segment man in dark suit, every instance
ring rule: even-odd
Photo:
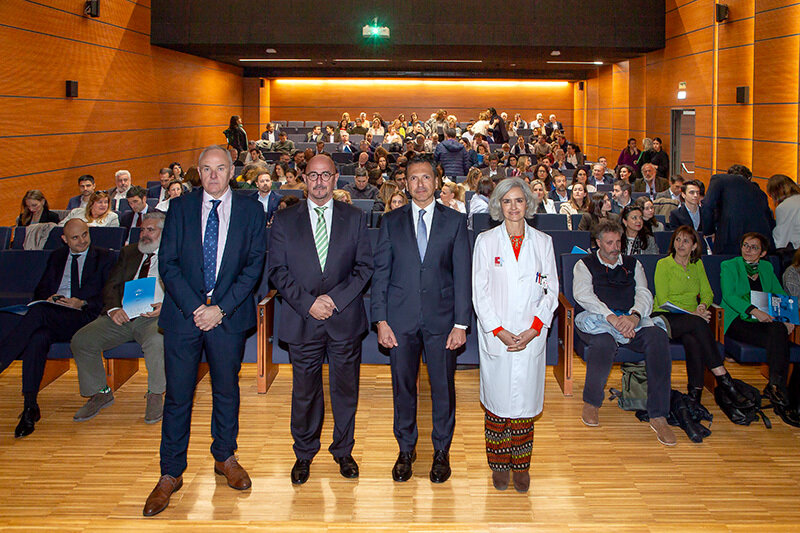
[[[95,180],[93,176],[86,174],[88,175],[83,175],[78,178],[78,185],[80,190],[80,194],[71,198],[68,202],[67,209],[70,210],[80,207],[85,207],[88,202],[89,198],[95,191]]]
[[[238,376],[244,351],[246,332],[256,326],[254,290],[262,275],[266,250],[264,209],[253,197],[232,193],[229,184],[235,170],[228,151],[219,146],[210,146],[201,153],[198,164],[202,188],[171,200],[159,250],[159,271],[166,292],[158,323],[164,331],[165,371],[167,385],[162,422],[161,459],[161,477],[148,498],[143,510],[145,516],[155,515],[167,507],[171,494],[182,486],[182,473],[185,469],[197,368],[204,352],[208,362],[213,391],[211,452],[215,460],[214,472],[227,478],[228,486],[244,491],[251,486],[250,478],[233,455],[237,447],[239,396]]]
[[[140,186],[131,186],[126,193],[126,198],[131,209],[130,211],[125,211],[120,217],[120,226],[126,228],[126,243],[128,243],[130,238],[130,231],[132,227],[141,227],[145,214],[149,212],[149,207],[147,203],[147,190]]]
[[[132,178],[129,170],[118,170],[115,174],[115,187],[108,190],[110,206],[113,211],[120,211],[119,206],[120,200],[125,199],[127,192],[131,186]]]
[[[699,204],[700,198],[701,183],[696,180],[690,180],[683,183],[681,190],[682,205],[676,209],[672,210],[669,217],[669,226],[673,230],[683,225],[689,225],[699,232],[702,231],[702,209]]]
[[[758,232],[770,240],[770,248],[774,247],[771,230],[775,227],[775,221],[766,194],[755,184],[751,182],[752,174],[747,167],[737,164],[728,169],[728,174],[719,174],[712,176],[703,201],[702,222],[705,235],[714,235],[713,254],[740,254],[740,241],[743,234],[750,232]]]
[[[556,120],[556,115],[552,114],[549,117],[549,122],[545,124],[545,133],[548,137],[552,137],[554,132],[557,133],[563,133],[564,129],[563,124],[559,121]]]
[[[167,167],[160,169],[159,176],[160,185],[152,187],[148,189],[147,198],[156,198],[159,202],[169,198],[168,187],[173,178],[171,170]]]
[[[360,370],[362,338],[368,327],[363,300],[364,289],[372,274],[372,253],[368,236],[366,216],[360,209],[331,199],[339,175],[330,156],[321,155],[310,158],[304,177],[308,192],[308,200],[276,213],[271,232],[269,274],[272,282],[284,299],[278,333],[279,339],[288,343],[293,376],[291,427],[296,461],[291,472],[292,484],[302,484],[308,480],[311,462],[319,450],[324,411],[322,380],[322,364],[326,354],[328,359],[331,403],[334,421],[333,440],[329,449],[345,478],[356,478],[360,474],[352,454]]]
[[[507,176],[506,171],[506,167],[499,166],[499,156],[496,154],[490,154],[488,157],[488,166],[481,169],[482,177],[486,177],[492,179],[496,183]]]
[[[311,143],[312,142],[316,142],[322,139],[321,127],[317,125],[313,127],[312,131],[307,133],[307,142]]]
[[[119,259],[112,269],[103,291],[103,310],[96,319],[79,330],[72,338],[71,349],[77,368],[81,396],[89,398],[72,419],[77,422],[87,421],[96,416],[100,410],[113,404],[114,400],[113,392],[107,385],[102,353],[130,341],[137,341],[142,349],[148,375],[148,389],[146,396],[145,423],[152,424],[162,420],[163,396],[166,386],[164,370],[164,349],[163,334],[159,331],[158,320],[164,296],[163,284],[158,275],[158,252],[165,215],[157,210],[144,215],[139,242],[123,247]],[[154,301],[149,312],[129,317],[122,305],[126,282],[147,277],[155,279]]]
[[[646,163],[641,167],[642,178],[637,179],[633,184],[633,192],[646,192],[653,201],[657,193],[664,191],[669,189],[669,182],[666,178],[657,177],[656,173],[657,171],[655,166],[650,163]]]
[[[256,182],[257,190],[253,195],[262,205],[264,210],[267,225],[270,225],[274,214],[277,210],[282,196],[276,191],[272,191],[273,182],[269,173],[265,172],[259,175]]]
[[[549,198],[555,202],[567,202],[571,196],[571,190],[567,188],[567,182],[566,177],[562,174],[558,173],[553,178],[554,189],[550,191]]]
[[[392,473],[394,481],[406,481],[411,477],[417,439],[417,378],[419,370],[420,350],[424,349],[431,387],[434,455],[429,479],[436,484],[446,481],[450,477],[449,452],[455,424],[455,397],[454,376],[457,350],[466,342],[465,331],[471,319],[471,254],[465,215],[434,201],[434,170],[430,161],[414,158],[407,163],[408,184],[414,201],[383,216],[375,254],[375,268],[371,296],[372,319],[377,322],[379,343],[389,349],[394,399],[394,432],[400,451]]]
[[[35,423],[40,419],[40,411],[37,401],[38,392],[44,372],[46,360],[51,344],[59,342],[68,342],[74,333],[97,317],[102,307],[102,289],[115,260],[107,250],[91,246],[88,226],[82,219],[71,219],[64,226],[62,238],[67,245],[52,252],[45,271],[34,292],[34,300],[46,300],[51,303],[43,303],[32,306],[11,331],[7,333],[2,341],[3,350],[0,354],[0,373],[21,355],[23,362],[22,378],[23,384],[24,408],[18,425],[15,430],[15,438],[23,437],[33,432]]]

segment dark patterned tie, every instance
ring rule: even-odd
[[[71,270],[70,279],[70,287],[71,297],[76,297],[76,293],[79,291],[80,285],[80,279],[78,262],[79,254],[72,254]]]
[[[205,290],[207,294],[212,291],[215,285],[217,252],[219,231],[219,218],[217,210],[221,200],[211,200],[212,206],[206,225],[203,243],[203,251],[205,280]]]
[[[148,277],[151,264],[151,259],[154,254],[152,253],[147,253],[145,259],[141,266],[137,279],[147,278]]]

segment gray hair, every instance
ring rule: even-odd
[[[148,211],[143,217],[144,221],[153,219],[157,221],[157,224],[160,229],[163,229],[166,216],[163,212],[159,211]]]
[[[200,166],[200,162],[207,153],[215,150],[219,150],[225,153],[229,166],[233,166],[233,160],[229,151],[223,147],[219,145],[212,145],[203,149],[198,158],[198,167]]]
[[[368,174],[367,170],[363,167],[358,167],[360,168],[356,168],[354,172],[354,176],[367,176]]]
[[[123,175],[127,175],[130,179],[131,177],[131,173],[127,170],[121,169],[123,170],[118,170],[115,174],[115,179],[120,176]]]
[[[525,217],[529,218],[534,215],[538,206],[538,201],[525,181],[518,177],[510,177],[500,180],[497,184],[494,189],[489,200],[489,212],[492,219],[503,222],[504,218],[501,205],[500,204],[503,197],[513,188],[519,188],[525,196],[526,202],[526,208]]]

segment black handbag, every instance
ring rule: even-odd
[[[716,387],[714,391],[714,395],[716,403],[725,414],[734,424],[741,425],[749,425],[760,418],[769,430],[772,426],[770,419],[764,413],[761,408],[761,394],[758,389],[749,384],[738,379],[732,378],[736,390],[742,395],[752,401],[752,407],[744,407],[735,403],[720,387]]]

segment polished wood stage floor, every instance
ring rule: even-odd
[[[601,411],[601,428],[586,428],[579,420],[584,367],[578,359],[575,365],[576,397],[564,398],[552,376],[548,374],[544,415],[536,422],[531,493],[498,492],[492,488],[483,445],[483,416],[479,402],[477,369],[457,372],[457,426],[451,453],[453,476],[446,484],[433,486],[427,478],[431,455],[429,390],[423,380],[416,476],[404,484],[393,483],[389,474],[398,451],[392,433],[392,400],[389,370],[387,366],[363,366],[354,455],[361,468],[361,478],[354,482],[340,478],[336,465],[325,450],[315,459],[308,484],[294,488],[288,477],[294,459],[289,431],[291,368],[284,364],[267,395],[256,394],[255,365],[243,366],[239,456],[254,481],[251,491],[235,492],[213,473],[209,450],[211,394],[208,376],[198,385],[188,468],[182,490],[174,495],[169,509],[153,519],[141,518],[142,504],[158,477],[160,426],[143,424],[146,376],[142,370],[117,392],[115,404],[87,423],[73,423],[72,414],[84,402],[78,395],[74,368],[41,392],[42,419],[31,436],[15,441],[13,431],[21,407],[19,362],[0,377],[0,526],[4,529],[62,531],[184,530],[359,531],[722,531],[786,531],[800,528],[800,434],[773,416],[774,428],[733,426],[709,400],[705,402],[714,413],[713,434],[702,444],[693,444],[681,433],[677,447],[661,447],[650,428],[608,401]],[[761,387],[765,383],[756,367],[730,366],[733,374]],[[685,388],[685,374],[681,363],[674,370],[674,387]],[[323,451],[329,441],[332,422],[328,418],[323,434]],[[609,381],[613,387],[619,383],[618,368]]]

